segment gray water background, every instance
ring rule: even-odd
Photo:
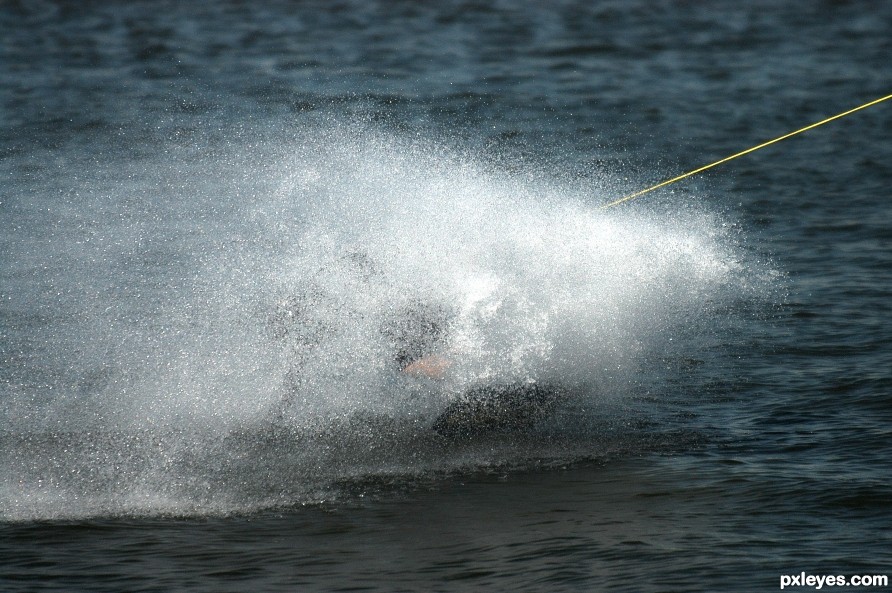
[[[880,105],[605,214],[596,210],[602,203],[890,92],[892,5],[882,2],[625,2],[259,3],[4,3],[0,8],[0,174],[2,356],[0,360],[0,588],[6,591],[189,591],[398,590],[763,591],[777,588],[780,574],[889,574],[890,480],[892,236],[890,106]],[[299,275],[286,266],[302,253],[301,232],[321,216],[335,246],[315,242],[310,252],[337,261],[338,241],[381,223],[375,212],[408,206],[426,210],[462,244],[487,249],[481,221],[460,227],[435,206],[501,205],[500,187],[510,188],[505,230],[509,245],[542,227],[558,246],[532,252],[573,262],[567,269],[589,279],[585,257],[602,252],[629,264],[604,271],[605,302],[621,321],[614,336],[581,306],[564,319],[583,339],[566,353],[617,351],[635,361],[623,369],[614,359],[583,377],[595,386],[581,405],[533,434],[453,446],[438,441],[383,397],[374,423],[332,416],[290,418],[281,427],[263,413],[280,396],[281,374],[250,323]],[[312,172],[327,205],[347,204],[332,219],[304,211],[302,189]],[[562,215],[582,228],[609,230],[638,249],[561,234]],[[660,286],[635,278],[640,253],[661,258]],[[404,289],[422,280],[411,254],[395,283]],[[364,410],[351,390],[327,411]],[[537,280],[504,263],[524,295]],[[714,270],[730,262],[735,270],[691,280],[691,269]],[[544,205],[541,211],[511,202],[515,194]],[[338,222],[372,204],[355,225]],[[694,244],[683,258],[672,250]]]

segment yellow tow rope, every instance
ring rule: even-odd
[[[712,163],[654,185],[601,206],[602,209],[610,208],[681,180],[697,174],[739,157],[755,151],[830,122],[887,100],[892,99],[892,94],[890,94],[820,121],[732,155]]]

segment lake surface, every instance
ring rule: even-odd
[[[842,2],[623,2],[234,2],[11,2],[0,5],[0,587],[4,591],[761,591],[778,589],[782,575],[889,575],[892,536],[892,101],[880,104],[616,207],[603,204],[892,92],[892,3]],[[430,428],[446,406],[480,384],[516,382],[560,383],[568,393],[544,417],[520,429],[446,438]],[[450,364],[443,378],[412,377],[394,367],[393,351],[412,319],[438,317],[438,346]]]

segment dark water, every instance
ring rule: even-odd
[[[760,591],[777,589],[781,574],[889,575],[892,522],[892,103],[877,106],[614,209],[597,209],[609,200],[891,92],[892,4],[877,2],[623,2],[488,3],[256,2],[177,3],[7,2],[0,4],[0,162],[0,588],[4,591],[301,591],[305,590]],[[429,430],[434,417],[468,384],[507,377],[560,380],[575,393],[549,418],[523,431],[450,441]],[[442,381],[410,380],[387,367],[382,328],[396,311],[422,299],[449,309],[453,373]],[[278,326],[296,295],[303,295],[298,326]]]

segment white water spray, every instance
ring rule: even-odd
[[[451,399],[481,381],[547,381],[574,386],[578,411],[604,398],[620,398],[650,353],[664,351],[708,317],[708,310],[748,282],[740,251],[712,215],[692,213],[667,219],[623,210],[603,212],[578,199],[579,190],[552,179],[499,172],[431,143],[336,127],[304,134],[297,140],[205,155],[173,151],[173,156],[46,184],[13,212],[25,229],[15,239],[18,267],[6,272],[11,343],[20,354],[7,360],[0,412],[4,418],[0,515],[9,518],[82,516],[92,514],[225,512],[325,498],[338,480],[367,476],[422,473],[476,464],[507,463],[530,455],[521,442],[460,450],[439,441],[429,424]],[[410,378],[394,369],[393,323],[419,307],[435,311],[444,319],[443,353],[452,363],[441,380]]]

